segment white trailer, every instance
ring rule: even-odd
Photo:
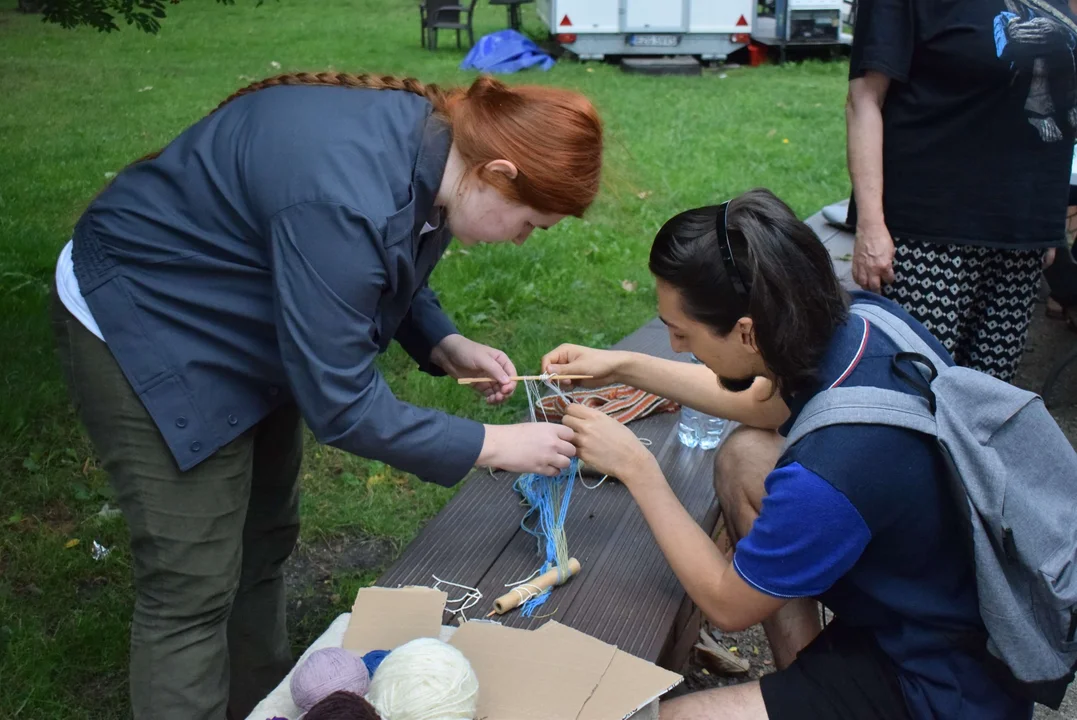
[[[607,56],[690,55],[705,60],[724,60],[731,52],[750,44],[755,0],[537,0],[536,6],[540,17],[548,27],[552,38],[581,59],[600,60]]]
[[[841,19],[847,11],[847,0],[762,0],[769,10],[763,17],[757,14],[759,5],[756,0],[536,0],[537,11],[555,41],[583,60],[600,60],[608,56],[695,56],[704,61],[725,60],[729,54],[755,41],[770,45],[791,45],[815,45],[848,42],[849,38],[841,34]]]

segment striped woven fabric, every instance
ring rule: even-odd
[[[677,403],[623,384],[616,384],[594,389],[582,389],[564,393],[574,402],[599,410],[624,424],[658,413],[676,412],[681,408]],[[551,421],[558,421],[563,417],[566,407],[565,401],[556,395],[547,395],[540,401],[539,406],[545,414],[545,418]]]

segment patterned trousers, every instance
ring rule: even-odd
[[[1043,250],[1017,250],[959,245],[949,245],[895,238],[896,253],[894,262],[895,282],[884,291],[886,296],[901,305],[940,340],[958,364],[984,372],[1007,382],[1013,381],[1022,356],[1042,273]]]

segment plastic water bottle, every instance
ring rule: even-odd
[[[714,449],[721,439],[727,420],[707,415],[698,411],[682,406],[678,429],[678,436],[681,443],[690,448],[698,447],[707,450]],[[690,360],[695,364],[703,364],[693,355]]]

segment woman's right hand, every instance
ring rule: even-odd
[[[574,432],[564,425],[541,422],[510,425],[487,425],[485,439],[477,464],[517,473],[535,473],[554,477],[569,466],[572,458],[576,456],[576,448],[572,443]]]
[[[560,381],[563,386],[599,387],[619,382],[617,377],[625,354],[616,351],[602,350],[568,344],[563,344],[544,356],[541,365],[543,372],[553,375],[590,375],[593,379],[573,381]]]
[[[857,228],[852,263],[852,275],[854,280],[861,288],[878,294],[882,293],[882,286],[892,284],[895,279],[893,264],[895,252],[893,240],[889,231],[883,223]]]

